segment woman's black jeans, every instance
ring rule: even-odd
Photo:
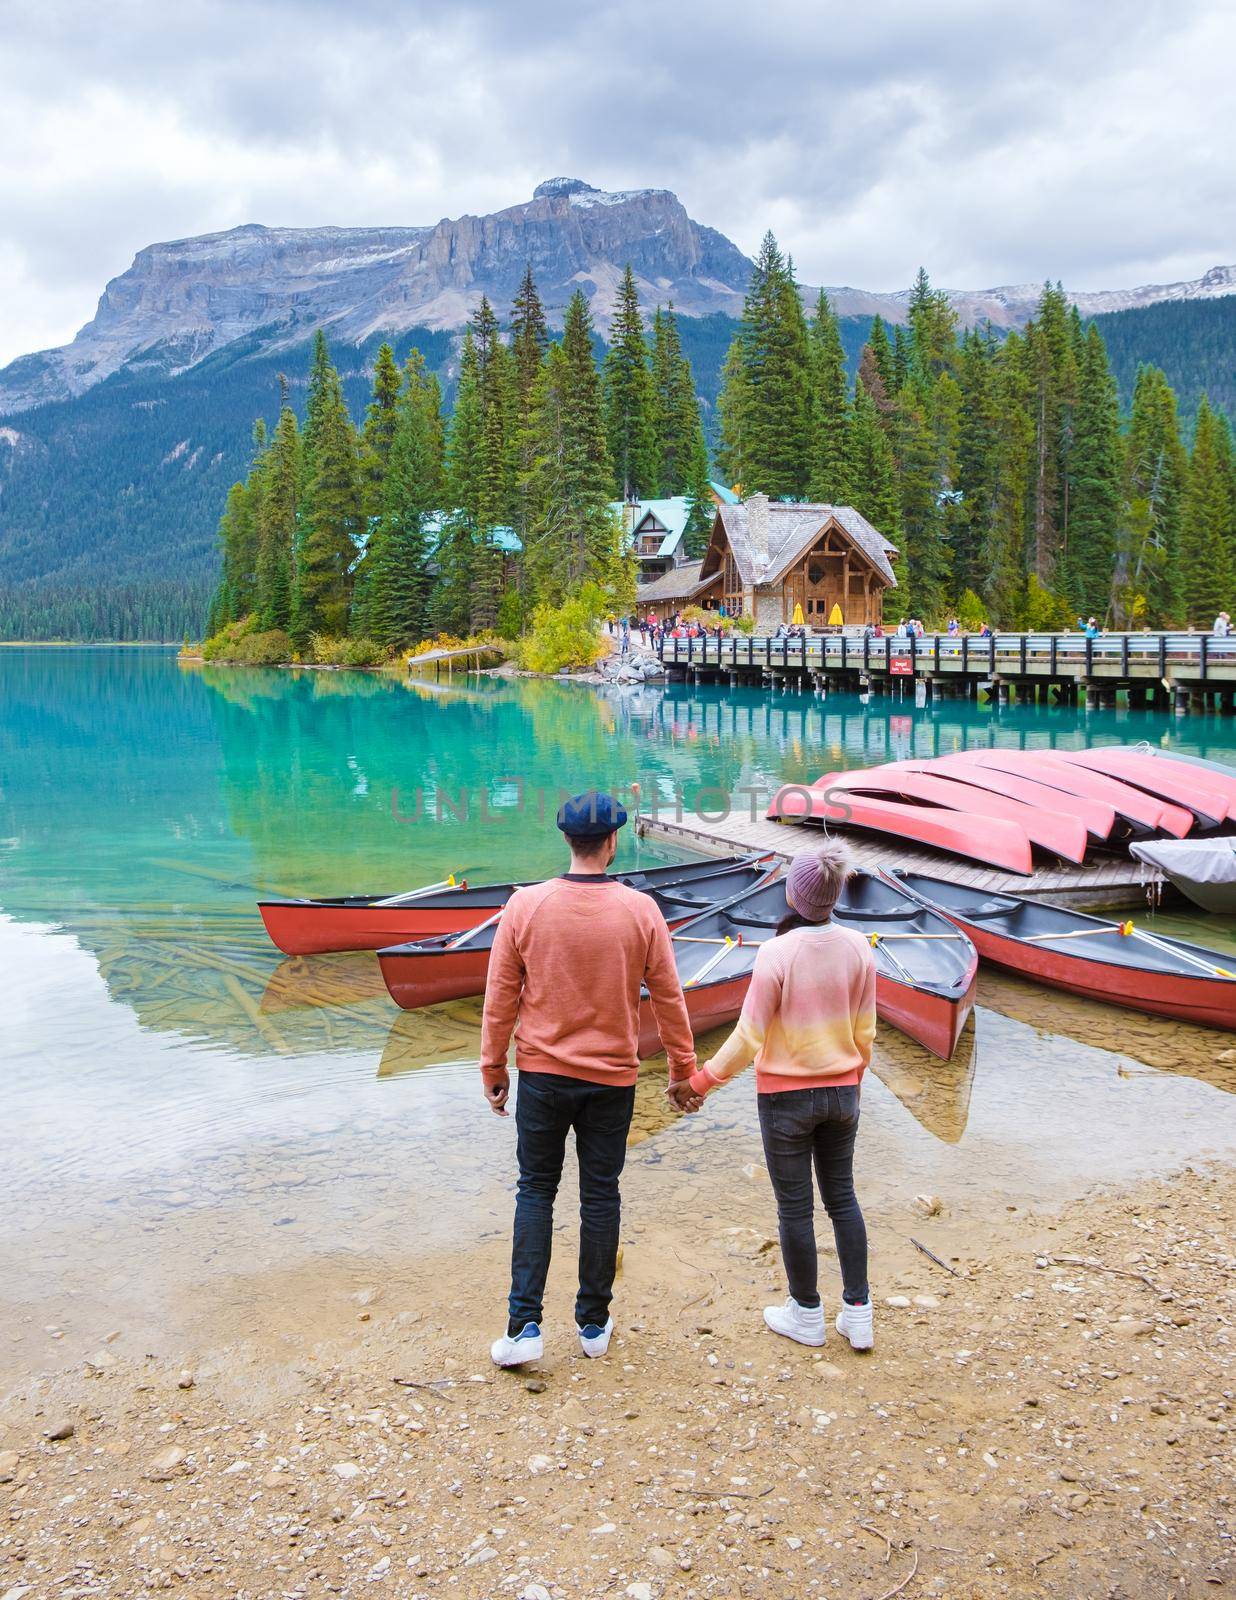
[[[620,1226],[620,1181],[635,1101],[635,1086],[612,1087],[559,1075],[520,1071],[515,1112],[519,1174],[515,1214],[509,1316],[509,1333],[517,1335],[528,1322],[540,1323],[552,1245],[554,1203],[562,1173],[567,1139],[574,1130],[580,1185],[579,1288],[576,1304],[577,1325],[605,1326],[615,1279]]]
[[[816,1308],[820,1303],[812,1185],[813,1166],[825,1207],[833,1226],[846,1302],[863,1305],[868,1299],[866,1228],[853,1185],[853,1152],[859,1120],[860,1088],[847,1085],[758,1094],[759,1114],[767,1167],[778,1206],[780,1241],[791,1296],[802,1306]]]

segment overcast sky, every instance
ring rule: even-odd
[[[889,289],[905,286],[920,261],[943,286],[973,288],[1059,277],[1076,290],[1193,278],[1213,264],[1236,262],[1236,183],[1233,179],[1236,0],[868,0],[863,6],[818,0],[616,0],[602,8],[556,0],[442,0],[437,6],[356,0],[0,0],[0,360],[66,341],[93,313],[100,290],[147,243],[250,223],[419,224],[513,205],[551,174],[579,176],[602,188],[672,187],[696,219],[719,228],[749,252],[771,225],[806,282]]]

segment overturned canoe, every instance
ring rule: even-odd
[[[1222,779],[1216,774],[1192,770],[1127,751],[1122,747],[1100,747],[1084,751],[1068,753],[1065,758],[1072,764],[1103,773],[1159,799],[1192,812],[1197,826],[1203,828],[1216,828],[1227,819],[1230,811],[1236,811],[1236,784]]]
[[[375,950],[405,941],[458,934],[487,920],[504,905],[519,883],[506,883],[469,886],[466,881],[433,885],[401,895],[261,901],[258,907],[270,938],[285,954],[298,955],[354,950]],[[767,878],[775,866],[775,856],[730,856],[614,875],[628,886],[659,895],[668,921],[682,921]]]
[[[930,771],[919,771],[892,764],[863,771],[839,773],[832,781],[833,788],[935,806],[985,819],[995,818],[1018,824],[1032,844],[1077,864],[1084,862],[1089,836],[1086,826],[1079,820],[1055,810],[1048,810],[992,789],[985,789]]]
[[[900,871],[894,875],[901,884],[968,934],[982,959],[1036,981],[1095,1000],[1228,1030],[1236,1029],[1236,971],[1227,964],[1232,958],[1198,945],[1150,932],[1130,921],[1116,922],[1008,894],[990,894],[928,876]]]
[[[963,814],[932,806],[921,806],[865,795],[845,786],[846,774],[833,774],[818,779],[811,786],[785,785],[775,794],[766,814],[771,818],[798,821],[816,821],[832,827],[859,829],[889,835],[903,842],[910,840],[1026,876],[1033,871],[1032,847],[1024,829],[1018,824],[997,818],[984,818],[982,828],[976,828],[972,819]]]
[[[1110,804],[1132,830],[1144,832],[1160,831],[1183,838],[1194,825],[1193,814],[1183,808],[1157,799],[1124,782],[1067,760],[1053,752],[991,749],[957,752],[956,760],[1033,779],[1053,788]]]

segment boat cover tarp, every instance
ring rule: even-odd
[[[1226,913],[1236,912],[1236,838],[1220,837],[1212,839],[1188,840],[1167,840],[1130,843],[1129,850],[1134,857],[1156,868],[1183,893],[1195,903],[1207,910]]]

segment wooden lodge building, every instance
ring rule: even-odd
[[[651,610],[660,616],[691,604],[714,610],[724,604],[729,615],[747,614],[754,617],[757,633],[773,632],[779,624],[792,622],[798,605],[807,627],[824,628],[835,605],[840,606],[845,626],[881,622],[885,592],[897,586],[893,565],[898,551],[853,507],[771,501],[760,493],[737,503],[717,505],[709,547],[702,560],[680,562],[637,589],[636,605],[642,615]]]

